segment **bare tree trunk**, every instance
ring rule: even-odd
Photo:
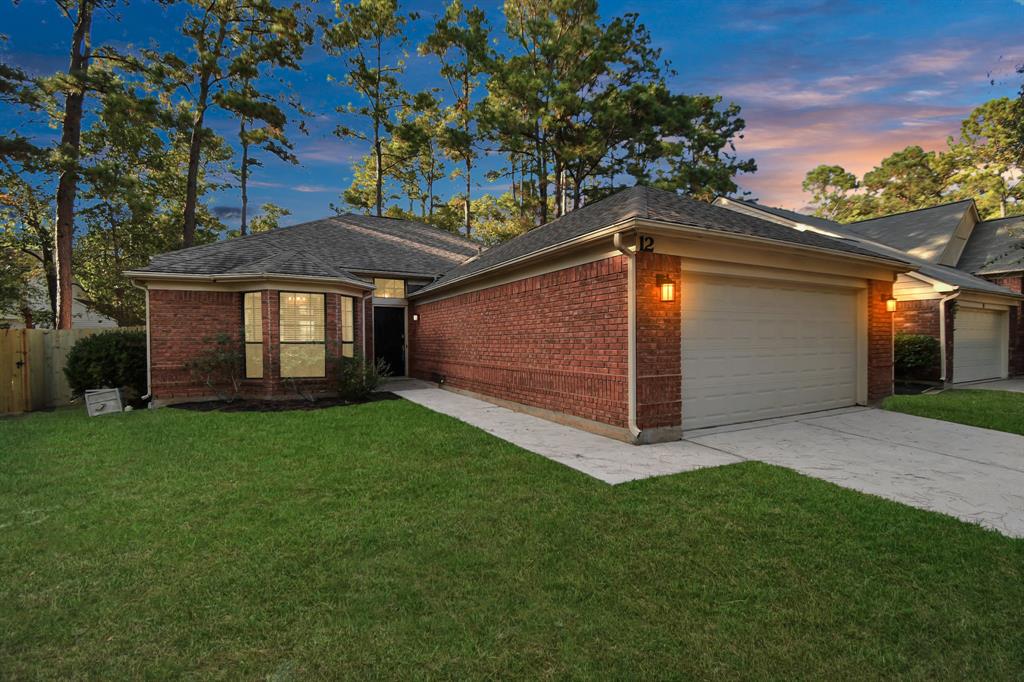
[[[248,202],[247,191],[249,150],[249,144],[245,135],[246,131],[245,119],[244,116],[240,120],[240,138],[242,149],[242,155],[240,171],[241,207],[240,236],[245,236],[247,233],[247,206]]]
[[[74,206],[77,192],[78,164],[85,93],[85,80],[87,76],[91,52],[89,43],[93,6],[91,0],[79,0],[75,26],[73,33],[68,73],[73,84],[66,96],[60,147],[67,164],[60,173],[56,197],[56,221],[54,249],[54,266],[56,277],[56,327],[62,329],[72,329],[73,292],[72,255],[74,227]]]
[[[554,184],[555,206],[555,218],[562,217],[564,210],[564,201],[563,196],[564,190],[562,162],[557,156],[554,160]]]
[[[376,217],[382,217],[383,194],[382,189],[383,182],[382,155],[382,147],[380,137],[380,116],[379,109],[381,98],[381,84],[382,44],[379,38],[376,45],[376,59],[377,63],[376,78],[376,98],[373,104],[374,108],[374,125],[373,129],[375,162],[375,197]]]
[[[464,218],[467,239],[471,237],[472,223],[471,194],[471,182],[472,160],[467,152],[465,160],[466,169],[465,176],[465,195]]]
[[[545,154],[542,141],[540,137],[540,122],[538,118],[535,122],[536,148],[536,167],[537,183],[538,205],[536,210],[538,225],[542,225],[548,222],[547,189],[547,167]]]

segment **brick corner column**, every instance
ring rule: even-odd
[[[678,256],[641,252],[636,255],[636,322],[637,426],[642,432],[641,439],[645,441],[678,439],[681,434],[682,421],[681,348],[681,262]],[[661,301],[657,278],[659,274],[671,277],[675,282],[675,300],[670,302]]]

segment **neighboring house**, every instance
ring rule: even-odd
[[[1022,302],[1024,267],[1024,234],[1016,229],[1024,227],[1024,216],[981,222],[973,201],[969,200],[848,224],[839,224],[825,219],[748,202],[722,198],[716,201],[716,205],[775,221],[798,230],[808,230],[839,238],[881,255],[890,255],[908,260],[917,270],[900,275],[893,290],[897,301],[895,323],[898,331],[932,336],[940,341],[941,361],[928,378],[939,381],[959,383],[998,378],[1024,373],[1024,308]]]
[[[118,326],[116,321],[102,315],[91,308],[86,294],[75,281],[72,285],[73,298],[72,309],[73,328],[84,329],[113,328]],[[49,303],[45,281],[41,278],[32,283],[32,293],[29,306],[34,310],[49,310]],[[25,327],[24,319],[19,315],[0,315],[0,328],[20,329]],[[35,326],[40,326],[39,321],[35,320]]]
[[[307,390],[329,390],[334,357],[361,351],[366,357],[386,359],[396,373],[419,377],[553,419],[639,443],[678,439],[684,430],[874,402],[892,390],[892,314],[886,311],[896,276],[913,267],[898,256],[884,255],[851,243],[648,188],[634,186],[485,251],[465,239],[416,222],[346,215],[156,256],[147,268],[127,274],[148,290],[151,391],[158,405],[210,395],[183,365],[220,333],[245,341],[247,395],[269,397],[293,391],[295,381]]]

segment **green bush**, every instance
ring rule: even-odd
[[[379,384],[381,378],[386,372],[386,363],[380,359],[376,364],[364,361],[361,355],[357,353],[354,357],[339,357],[337,364],[337,388],[339,397],[346,401],[355,402],[366,400]]]
[[[68,355],[64,372],[74,396],[82,396],[86,390],[102,388],[121,388],[125,402],[133,402],[146,393],[147,374],[146,369],[146,335],[144,331],[115,329],[84,337],[75,343]]]
[[[937,379],[935,372],[941,362],[940,343],[936,338],[929,335],[897,333],[894,340],[895,377],[899,379]]]
[[[223,333],[212,337],[206,337],[202,340],[207,346],[184,365],[194,379],[204,384],[223,401],[231,402],[239,395],[241,382],[244,377],[245,361],[241,340]]]

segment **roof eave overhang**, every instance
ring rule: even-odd
[[[631,217],[608,226],[558,243],[530,253],[474,272],[447,282],[440,286],[431,286],[410,294],[410,299],[438,292],[479,278],[494,272],[534,262],[559,253],[565,250],[606,238],[616,233],[635,230],[660,231],[664,233],[747,243],[754,243],[779,249],[795,249],[825,257],[847,260],[855,260],[891,269],[895,272],[911,272],[917,270],[916,266],[903,261],[799,244],[755,236],[721,232],[697,226],[637,217]]]
[[[1003,292],[954,284],[941,279],[926,275],[921,272],[912,272],[912,276],[931,285],[937,293],[946,294],[960,292],[967,292],[1015,300],[1024,299],[1024,295],[1015,293],[1008,289]]]
[[[260,282],[271,281],[325,284],[334,285],[345,285],[366,290],[374,289],[372,284],[353,280],[346,278],[339,278],[269,273],[229,273],[208,275],[204,274],[172,273],[147,271],[128,271],[124,273],[132,282],[207,282],[211,283],[238,282]]]
[[[647,230],[657,230],[669,233],[681,233],[694,236],[746,243],[754,243],[771,248],[799,250],[825,257],[847,260],[854,260],[883,266],[898,272],[912,272],[917,270],[917,266],[901,260],[844,251],[749,235],[723,232],[686,224],[644,219],[637,219],[637,227]]]

